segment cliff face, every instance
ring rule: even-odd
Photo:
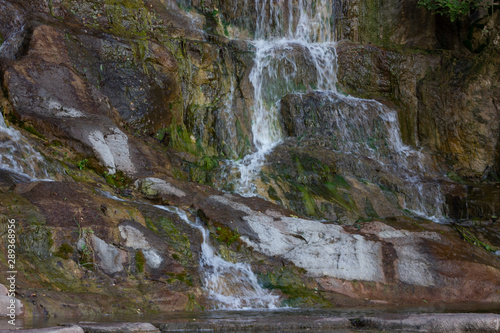
[[[208,227],[217,252],[227,260],[249,262],[263,286],[277,293],[286,305],[298,306],[360,305],[367,299],[377,302],[499,302],[500,265],[494,251],[500,246],[497,216],[500,211],[499,177],[500,173],[500,11],[496,8],[476,12],[454,24],[416,8],[416,1],[336,1],[332,10],[336,39],[336,84],[339,94],[315,90],[322,73],[317,70],[307,47],[296,43],[274,54],[276,71],[268,71],[263,82],[263,103],[277,109],[276,124],[283,138],[266,156],[255,180],[257,199],[226,193],[237,190],[239,175],[233,163],[255,150],[253,115],[256,106],[253,76],[257,47],[252,41],[260,13],[270,11],[269,6],[258,9],[253,1],[87,0],[0,0],[0,32],[1,110],[9,129],[0,122],[0,233],[6,237],[6,220],[15,218],[19,226],[19,296],[26,316],[59,314],[76,315],[155,313],[173,310],[198,310],[215,306],[206,292],[200,266],[202,235],[179,217],[153,205],[172,205],[189,211],[189,218]],[[439,225],[418,216],[418,211],[445,219],[464,220],[469,227]],[[460,239],[460,232],[474,234],[476,246]],[[294,22],[293,11],[283,11],[284,22]],[[6,262],[1,255],[0,268],[6,271]],[[279,30],[277,22],[269,31]]]
[[[468,17],[454,23],[443,17],[430,15],[423,9],[416,9],[417,0],[381,4],[369,1],[364,3],[348,2],[343,5],[338,25],[338,36],[342,39],[347,39],[358,44],[342,43],[339,49],[340,82],[352,95],[379,99],[397,105],[405,141],[413,145],[423,146],[447,158],[454,166],[456,173],[464,177],[497,177],[498,168],[499,116],[498,101],[499,84],[498,80],[500,40],[498,28],[499,13],[496,7],[475,11]]]

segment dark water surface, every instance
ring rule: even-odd
[[[319,329],[311,327],[317,320],[322,319],[346,318],[350,320],[367,316],[390,316],[394,314],[439,313],[493,313],[500,314],[500,304],[493,305],[489,304],[460,304],[446,305],[438,305],[417,307],[381,306],[366,308],[311,309],[304,309],[284,308],[273,310],[240,310],[236,311],[224,310],[193,312],[173,312],[152,316],[142,315],[121,317],[117,316],[107,316],[87,318],[65,318],[61,317],[49,318],[17,319],[15,328],[7,323],[7,319],[0,319],[0,329],[33,328],[40,328],[56,326],[63,324],[85,322],[107,323],[114,322],[148,322],[156,325],[162,323],[168,324],[168,331],[197,332],[255,332],[311,332],[315,331],[337,333],[366,332],[379,332],[361,328],[333,329]],[[240,326],[255,327],[240,330],[234,327]]]

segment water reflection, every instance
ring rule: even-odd
[[[390,316],[394,314],[441,313],[493,313],[500,314],[500,304],[437,304],[439,305],[427,306],[404,307],[398,306],[379,306],[367,308],[310,309],[294,309],[288,308],[271,310],[267,309],[239,311],[223,311],[219,310],[196,312],[173,312],[155,315],[131,316],[113,316],[105,315],[101,317],[71,318],[44,318],[18,319],[16,328],[39,328],[50,327],[68,323],[91,322],[101,323],[108,322],[149,322],[154,324],[165,323],[174,324],[171,331],[181,331],[185,332],[206,331],[238,332],[238,330],[230,329],[230,323],[247,324],[248,328],[254,326],[253,330],[245,329],[243,331],[261,331],[276,332],[279,326],[285,323],[298,323],[304,329],[288,329],[284,327],[278,331],[285,332],[302,332],[313,331],[308,326],[318,319],[337,318],[345,318],[352,320],[365,316]],[[355,329],[349,328],[347,329],[323,329],[314,331],[343,333],[352,332],[372,332],[362,328]],[[13,329],[12,325],[7,325],[7,319],[1,319],[0,324],[0,329]]]

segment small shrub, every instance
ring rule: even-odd
[[[453,22],[458,18],[466,15],[476,8],[487,5],[484,0],[418,0],[418,7],[423,7],[435,14],[439,14],[447,17]]]
[[[82,170],[86,167],[88,163],[88,159],[84,159],[82,160],[81,160],[77,163],[77,167],[81,170]]]

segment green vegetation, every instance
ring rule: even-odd
[[[128,177],[126,175],[123,171],[119,170],[118,170],[113,174],[109,174],[108,172],[104,172],[104,176],[106,180],[106,183],[111,186],[117,188],[123,188],[121,189],[128,187],[132,182],[132,180]]]
[[[69,259],[69,258],[74,251],[72,247],[68,244],[66,243],[64,243],[60,245],[56,253],[54,254],[58,257],[65,259]]]
[[[489,252],[493,252],[497,251],[497,248],[483,242],[476,237],[471,231],[464,227],[456,224],[452,224],[452,226],[461,236],[464,240],[472,244],[480,247],[484,249]]]
[[[17,117],[11,112],[10,113],[6,113],[4,116],[7,121],[12,124],[22,129],[23,129],[29,133],[42,139],[45,139],[45,136],[43,135],[37,130],[28,122],[22,120]]]
[[[464,16],[468,14],[475,9],[483,6],[487,6],[486,0],[418,0],[418,7],[423,7],[435,14],[439,14],[448,17],[453,23],[458,17]]]
[[[151,230],[158,234],[169,243],[169,245],[177,252],[172,254],[172,258],[185,266],[189,264],[193,257],[191,250],[191,244],[187,234],[181,231],[174,221],[164,216],[159,217],[145,217],[146,226]]]
[[[284,300],[282,306],[289,306],[293,307],[306,306],[313,306],[328,307],[332,305],[329,302],[323,298],[317,288],[313,288],[314,286],[311,281],[304,281],[303,279],[305,272],[303,269],[292,267],[280,267],[271,272],[259,276],[259,281],[263,286],[265,288],[273,290],[280,290],[284,295],[288,296],[288,299]]]
[[[223,226],[220,226],[216,227],[216,232],[217,236],[216,238],[219,242],[227,245],[228,247],[235,242],[239,241],[240,235],[238,232],[238,228],[234,231],[227,227]]]
[[[79,161],[76,166],[81,170],[83,170],[87,165],[89,161],[87,160],[89,159],[83,159]]]
[[[145,257],[142,251],[143,250],[138,250],[135,254],[135,260],[136,268],[138,273],[143,273],[144,271],[145,261]]]
[[[188,286],[192,287],[193,285],[192,276],[185,272],[180,273],[176,274],[169,273],[170,276],[167,280],[168,283],[171,284],[175,283],[175,281],[178,281],[187,285]]]
[[[205,156],[197,163],[187,163],[189,174],[189,179],[192,181],[203,184],[212,184],[212,180],[215,169],[220,165],[217,158],[213,156]]]

